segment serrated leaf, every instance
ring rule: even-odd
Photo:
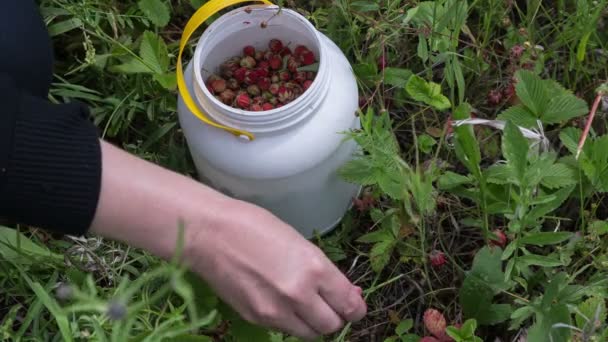
[[[525,178],[527,181],[526,185],[529,187],[535,187],[540,184],[548,169],[550,169],[555,162],[556,157],[555,153],[546,152],[535,158],[532,158],[531,162],[527,169],[525,173]]]
[[[521,101],[536,117],[540,117],[543,112],[548,100],[543,80],[538,76],[527,70],[518,70],[515,75],[517,82],[515,86],[517,95]]]
[[[176,88],[177,84],[177,78],[175,73],[169,72],[170,73],[160,74],[156,74],[154,75],[154,79],[164,88],[168,90],[173,90]]]
[[[527,128],[537,127],[537,121],[538,119],[529,109],[522,105],[517,105],[509,108],[498,115],[497,119],[505,121],[510,121],[515,125]]]
[[[591,222],[588,227],[589,232],[590,232],[596,236],[601,236],[607,234],[608,234],[608,222],[604,221],[597,220],[592,222]]]
[[[571,154],[576,154],[578,143],[582,134],[581,130],[576,128],[568,127],[560,131],[559,137],[560,136],[561,143],[569,150]]]
[[[572,237],[572,233],[568,232],[541,232],[535,233],[520,238],[520,243],[539,246],[544,246],[558,244],[563,242],[567,240]]]
[[[360,157],[351,160],[347,163],[341,167],[339,173],[342,178],[348,182],[359,184],[364,186],[376,184],[376,172],[373,161],[370,157]]]
[[[507,165],[501,164],[494,164],[484,171],[484,174],[488,183],[499,184],[505,184],[512,183],[516,184],[516,180],[513,178],[511,169]]]
[[[393,86],[401,88],[405,87],[409,79],[412,75],[412,71],[408,69],[390,67],[384,68],[384,83]]]
[[[562,188],[553,193],[556,197],[551,201],[541,205],[536,206],[527,214],[527,219],[533,222],[534,221],[551,212],[555,210],[562,205],[563,202],[567,200],[570,194],[574,190],[574,186],[568,186],[563,188]]]
[[[396,328],[395,333],[399,336],[401,336],[408,332],[408,331],[412,329],[414,323],[412,319],[408,319],[401,321],[397,327]]]
[[[519,129],[519,128],[512,123],[507,121],[504,130],[502,143],[503,155],[511,168],[520,184],[525,184],[525,174],[527,167],[527,156],[529,148],[528,142]]]
[[[141,61],[135,58],[130,59],[130,60],[123,64],[110,66],[108,69],[111,72],[121,73],[125,74],[148,73],[148,74],[153,72],[153,70]]]
[[[541,117],[542,121],[547,124],[559,123],[586,114],[589,110],[587,103],[581,99],[572,94],[565,94],[551,98],[545,111]]]
[[[436,141],[430,136],[426,134],[423,134],[417,137],[418,145],[420,151],[426,154],[430,153],[432,151],[432,147],[436,145]]]
[[[463,185],[472,183],[472,179],[466,176],[461,175],[450,171],[443,173],[438,180],[438,187],[443,190],[448,190]]]
[[[481,161],[481,152],[476,138],[472,126],[466,125],[460,125],[462,126],[455,127],[454,130],[456,141],[456,154],[458,158],[477,179],[481,178],[481,171],[479,165]],[[454,112],[454,120],[460,120],[470,118],[470,114],[472,109],[468,103],[464,103],[458,106]]]
[[[531,254],[528,255],[521,256],[517,259],[518,263],[519,263],[525,266],[532,266],[553,267],[561,266],[564,264],[558,259],[546,256]]]
[[[378,3],[370,1],[355,1],[350,4],[350,6],[356,11],[363,12],[376,11],[380,9]]]
[[[140,47],[140,56],[143,60],[144,64],[148,66],[155,74],[162,74],[167,72],[169,64],[169,56],[167,47],[163,39],[152,32],[145,30]]]
[[[556,163],[547,168],[543,172],[543,177],[541,181],[542,185],[550,189],[556,189],[575,184],[578,182],[578,179],[576,171],[568,165],[561,163]]]
[[[395,239],[393,235],[391,234],[390,230],[382,229],[380,230],[368,233],[362,236],[357,239],[357,242],[364,243],[374,243],[386,241],[391,241]]]
[[[372,269],[377,273],[381,272],[388,263],[392,255],[393,250],[396,245],[396,240],[390,241],[383,241],[378,243],[373,246],[369,254],[370,262]]]
[[[412,75],[408,81],[405,88],[407,92],[414,100],[422,102],[439,110],[444,110],[450,108],[451,104],[448,98],[441,93],[441,86],[433,82],[428,82],[422,78],[416,75]]]
[[[576,318],[577,326],[581,329],[585,329],[591,326],[595,326],[597,321],[599,326],[606,322],[607,316],[606,311],[606,302],[604,298],[598,296],[594,296],[589,298],[582,303],[579,304],[578,309],[581,314],[577,313]]]
[[[140,0],[138,3],[139,8],[154,25],[158,27],[164,27],[169,23],[170,19],[170,12],[169,8],[165,2],[161,0]]]

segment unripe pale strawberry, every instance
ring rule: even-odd
[[[255,57],[256,51],[256,49],[252,46],[245,46],[243,50],[243,54],[246,56]]]
[[[213,74],[211,75],[207,78],[207,82],[211,83],[212,82],[216,80],[222,79],[223,78],[215,74]]]
[[[279,91],[280,87],[280,84],[276,83],[272,83],[270,87],[269,88],[269,92],[274,95],[277,95]]]
[[[316,73],[311,71],[307,71],[306,74],[308,80],[314,80],[316,76]]]
[[[281,81],[285,81],[286,82],[290,80],[291,79],[291,75],[290,72],[286,71],[283,71],[279,73],[279,77]]]
[[[497,236],[496,237],[492,237],[488,243],[492,246],[497,246],[503,248],[505,247],[508,241],[507,237],[504,233],[504,232],[498,229],[494,230],[493,229],[493,233]]]
[[[277,106],[279,103],[278,99],[275,97],[271,97],[273,98],[268,99],[268,102],[274,106],[276,107],[274,108],[278,108],[278,106]]]
[[[237,96],[236,101],[237,106],[243,109],[245,109],[249,108],[251,104],[251,100],[249,96],[245,93],[242,93]]]
[[[264,53],[265,52],[257,50],[259,51],[256,51],[254,57],[258,63],[264,60]]]
[[[230,105],[234,100],[236,96],[236,95],[233,90],[229,89],[227,89],[221,93],[220,96],[221,101],[225,104]]]
[[[439,340],[434,337],[430,336],[426,336],[419,340],[419,342],[440,342]]]
[[[226,82],[224,79],[218,79],[211,82],[211,88],[213,89],[214,93],[218,94],[221,93],[226,90],[227,87]]]
[[[256,66],[256,62],[254,58],[250,56],[246,56],[242,58],[240,62],[241,67],[249,68],[250,69],[255,67]]]
[[[291,73],[296,73],[298,72],[298,69],[301,65],[296,58],[292,56],[291,58],[290,56],[287,62],[287,67]]]
[[[250,111],[257,112],[263,111],[262,105],[255,103],[251,105],[250,110]]]
[[[264,59],[266,61],[270,61],[275,55],[275,53],[270,50],[268,50],[264,52],[263,60]]]
[[[267,90],[262,93],[262,97],[267,101],[268,101],[275,96]]]
[[[423,321],[426,328],[431,334],[440,339],[447,337],[445,331],[447,327],[447,321],[442,313],[435,309],[430,308],[425,311],[423,317]]]
[[[280,76],[279,78],[278,74],[275,73],[271,75],[271,83],[279,83],[280,81]]]
[[[269,42],[269,47],[270,51],[276,54],[281,52],[284,48],[284,46],[281,40],[277,39],[271,39]]]
[[[265,102],[265,99],[261,96],[257,96],[252,99],[252,104],[256,104],[261,105]]]
[[[284,104],[293,100],[294,96],[293,91],[289,89],[284,86],[283,86],[279,88],[278,95],[278,99],[281,103],[285,103]]]
[[[232,90],[235,91],[239,89],[240,88],[240,84],[239,83],[235,78],[232,78],[227,81],[227,88]]]
[[[256,85],[249,85],[247,88],[247,90],[248,94],[255,97],[255,96],[259,96],[261,93],[260,88]]]

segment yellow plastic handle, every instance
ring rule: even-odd
[[[254,136],[252,133],[229,127],[216,123],[207,117],[198,107],[188,90],[184,75],[182,61],[182,54],[188,42],[195,31],[210,17],[225,8],[239,3],[248,2],[253,2],[252,0],[210,0],[195,12],[186,25],[182,34],[180,44],[179,53],[177,61],[177,82],[179,91],[188,109],[202,121],[209,125],[228,131],[237,136],[245,136],[250,140],[254,140]],[[265,4],[272,5],[271,1],[265,0],[258,0],[254,2],[260,2]]]

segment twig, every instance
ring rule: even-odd
[[[593,121],[598,108],[600,103],[601,103],[602,98],[602,94],[600,93],[599,92],[595,99],[593,106],[590,113],[584,130],[578,145],[576,154],[575,158],[577,161],[583,148],[590,130],[591,125]]]

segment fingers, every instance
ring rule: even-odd
[[[305,304],[300,306],[297,313],[311,328],[321,335],[324,335],[333,333],[340,329],[344,324],[343,320],[327,303],[320,295],[316,294],[307,300]]]
[[[362,297],[362,292],[361,288],[352,285],[348,279],[340,272],[336,269],[331,276],[327,277],[325,281],[321,283],[320,292],[321,297],[325,300],[334,311],[346,321],[353,322],[361,320],[367,312],[367,306]]]
[[[282,324],[281,330],[286,333],[293,336],[303,339],[307,341],[311,341],[319,337],[319,333],[309,326],[299,315],[293,314],[285,324]]]

